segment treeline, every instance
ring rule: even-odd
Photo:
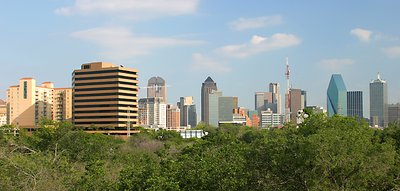
[[[248,127],[240,127],[228,125],[217,128],[202,125],[196,127],[207,130],[210,134],[202,139],[183,140],[178,133],[170,131],[143,131],[126,141],[99,134],[89,134],[73,128],[70,124],[44,121],[41,128],[30,135],[22,131],[17,137],[0,131],[0,190],[157,190],[305,190],[400,190],[400,128],[395,123],[383,130],[369,128],[365,122],[350,118],[335,116],[312,115],[297,127],[288,125],[281,129],[261,130]]]

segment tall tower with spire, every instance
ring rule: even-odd
[[[286,122],[286,123],[290,121],[290,100],[291,102],[290,95],[290,70],[289,66],[288,57],[286,57],[286,69],[285,73],[286,81],[287,85],[286,83],[285,100],[285,115],[284,122]]]
[[[370,92],[370,112],[371,124],[372,126],[387,127],[388,123],[388,101],[387,86],[387,82],[381,78],[380,74],[378,72],[377,77],[378,78],[370,82],[369,88]]]
[[[211,77],[207,77],[203,84],[202,82],[201,93],[201,119],[204,123],[209,124],[209,94],[213,92],[213,91],[217,91],[217,84],[213,81]]]

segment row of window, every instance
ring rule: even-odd
[[[136,102],[136,99],[131,99],[115,98],[110,98],[108,99],[98,99],[82,100],[77,100],[73,101],[76,103],[83,102],[100,102],[115,101],[121,101],[132,102]]]
[[[98,104],[96,105],[79,105],[74,107],[77,108],[90,108],[105,107],[130,107],[135,108],[138,106],[134,105],[118,104]]]
[[[127,116],[76,116],[73,118],[78,119],[126,119],[129,117]],[[136,117],[138,116],[132,116],[129,118],[134,119],[138,118]]]
[[[79,89],[75,89],[75,92],[90,91],[94,91],[109,90],[121,90],[134,91],[138,91],[138,89],[137,88],[133,88],[119,87],[105,87],[103,88],[89,88]]]
[[[96,71],[80,72],[75,72],[75,76],[82,75],[93,74],[97,74],[112,73],[117,72],[131,74],[136,75],[137,73],[135,72],[123,70],[102,70],[100,71]]]
[[[128,110],[96,110],[94,111],[75,111],[76,114],[82,114],[97,113],[128,113]],[[137,111],[133,110],[131,110],[130,113],[137,113]]]
[[[98,124],[100,125],[111,124],[109,125],[114,124],[127,124],[127,122],[121,121],[110,121],[108,122],[76,122],[73,124],[78,125],[94,125]],[[137,123],[134,121],[133,121],[130,123],[134,125]]]
[[[112,92],[110,93],[104,93],[88,94],[76,94],[73,96],[78,97],[89,97],[104,96],[113,96],[111,95],[120,96],[131,96],[135,97],[138,95],[136,94],[123,93],[119,92]]]
[[[118,84],[131,85],[135,86],[138,84],[130,82],[116,81],[108,81],[106,82],[96,82],[82,83],[73,84],[76,86],[82,86],[97,85],[103,85]]]
[[[103,79],[109,79],[118,78],[130,80],[137,80],[137,78],[135,77],[131,77],[119,75],[113,75],[109,76],[104,76],[88,77],[74,77],[73,82],[80,80],[86,80]]]

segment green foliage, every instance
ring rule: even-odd
[[[22,130],[18,136],[0,132],[0,190],[400,190],[400,127],[396,123],[383,130],[369,128],[365,121],[337,116],[330,117],[305,111],[309,116],[297,127],[291,123],[280,129],[261,130],[243,126],[223,125],[217,128],[201,124],[195,128],[210,132],[205,138],[184,140],[176,131],[156,131],[141,129],[141,133],[133,135],[126,141],[99,134],[89,134],[74,128],[71,124],[42,120],[41,128],[31,134]]]

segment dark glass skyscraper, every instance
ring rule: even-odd
[[[378,73],[377,79],[372,81],[370,84],[370,111],[371,125],[373,126],[386,127],[388,124],[388,106],[387,85],[386,81],[385,81],[381,79],[379,74]]]
[[[201,120],[207,124],[209,124],[209,95],[213,90],[216,91],[217,91],[217,84],[213,81],[211,77],[208,77],[202,85],[201,90]]]
[[[333,74],[331,77],[329,85],[327,92],[327,103],[328,115],[330,116],[334,116],[332,115],[336,114],[344,116],[347,116],[347,90],[342,77],[340,74]]]
[[[351,117],[355,117],[359,119],[362,119],[363,117],[363,92],[361,91],[348,91],[347,94],[347,115]]]

